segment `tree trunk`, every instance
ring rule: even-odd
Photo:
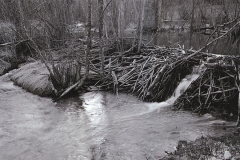
[[[236,83],[235,83],[238,89],[238,93],[239,91],[238,96],[238,118],[236,126],[239,127],[240,127],[240,85],[239,74],[239,70],[238,65],[239,64],[235,63],[235,68],[237,72],[236,82],[235,80]]]
[[[155,23],[158,29],[161,30],[162,26],[162,18],[163,20],[162,15],[162,2],[163,4],[162,0],[155,0]]]
[[[118,38],[121,40],[116,42],[118,42],[118,50],[122,52],[123,50],[124,52],[124,47],[122,41],[123,43],[123,32],[125,24],[125,18],[124,20],[125,14],[125,8],[124,3],[126,2],[122,1],[119,1],[118,6],[119,4],[118,13]]]
[[[5,13],[4,13],[6,17],[8,17],[10,21],[14,24],[15,28],[15,32],[16,42],[19,42],[23,40],[24,39],[23,34],[23,13],[21,7],[21,1],[19,0],[15,0],[13,1],[4,1],[1,3],[5,4],[6,8],[5,9]],[[26,47],[23,43],[18,43],[15,48],[16,55],[19,57],[21,57],[23,52]]]
[[[119,14],[117,10],[118,10],[116,2],[116,0],[114,0],[112,3],[112,22],[113,24],[112,25],[114,33],[114,36],[115,34],[117,39],[119,37],[118,32],[118,27],[119,29],[118,22],[118,14]]]
[[[238,86],[239,95],[238,98],[238,118],[236,126],[239,127],[240,127],[240,87]]]
[[[91,25],[92,21],[91,22],[92,16],[91,17],[92,10],[91,12],[92,8],[92,0],[88,0],[88,30],[87,45],[86,58],[85,62],[86,60],[85,64],[86,62],[86,70],[85,74],[86,78],[87,78],[89,71],[89,56],[92,45],[92,41],[91,43],[92,39],[91,33],[92,23]]]
[[[141,11],[140,24],[140,31],[139,40],[138,49],[138,53],[139,53],[141,48],[142,42],[143,27],[144,17],[144,12],[145,0],[143,0],[142,3]]]
[[[194,19],[194,15],[195,5],[195,0],[192,0],[192,7],[191,16],[190,27],[190,31],[189,44],[189,48],[191,48],[192,39],[193,29],[193,25],[194,21],[193,23]]]
[[[80,87],[82,87],[85,82],[85,81],[88,77],[89,73],[89,56],[92,45],[91,43],[92,39],[91,32],[92,24],[91,26],[92,20],[91,22],[92,16],[91,17],[92,10],[91,12],[92,8],[92,0],[88,0],[88,15],[87,22],[88,20],[87,29],[88,32],[87,37],[87,49],[85,53],[85,73],[83,77],[78,84],[76,88],[77,91]]]
[[[101,75],[103,78],[104,74],[104,57],[103,42],[103,21],[104,17],[103,8],[104,3],[103,0],[98,0],[99,6],[99,43],[100,49],[101,65]]]

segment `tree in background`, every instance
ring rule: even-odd
[[[104,11],[103,6],[104,8],[104,1],[102,0],[98,0],[99,6],[99,43],[100,51],[101,67],[101,75],[104,76],[104,57],[103,42],[103,35],[104,19]]]
[[[76,90],[77,90],[81,87],[82,87],[88,77],[89,73],[89,59],[90,51],[92,47],[92,36],[91,32],[92,26],[92,0],[88,0],[88,8],[87,25],[87,33],[88,31],[87,38],[87,48],[85,52],[85,71],[84,75],[77,85]]]
[[[193,1],[196,4],[193,8],[192,0],[145,0],[147,5],[143,6],[144,1],[138,0],[101,0],[92,2],[92,8],[96,8],[92,12],[92,22],[93,28],[98,28],[101,35],[99,35],[100,45],[103,38],[104,40],[104,45],[108,44],[111,45],[114,41],[117,44],[115,48],[120,51],[126,50],[126,45],[123,45],[127,37],[133,38],[127,40],[132,42],[132,46],[141,44],[141,32],[146,28],[146,20],[143,15],[150,14],[146,11],[145,13],[146,7],[153,7],[147,10],[153,11],[152,17],[152,21],[155,21],[153,28],[162,28],[167,20],[171,21],[186,20],[183,23],[191,24],[190,30],[191,29],[207,24],[211,24],[212,25],[224,23],[228,20],[232,20],[235,17],[239,17],[239,1],[237,0]],[[27,39],[30,37],[42,48],[59,48],[64,47],[69,44],[69,41],[74,41],[81,37],[74,33],[72,33],[70,28],[80,22],[86,25],[87,17],[87,0],[53,0],[49,1],[33,0],[1,0],[0,11],[2,20],[10,22],[15,26],[16,34],[16,39]],[[134,31],[129,34],[125,31],[130,27],[134,26]],[[179,23],[179,27],[183,27],[185,25]],[[101,15],[100,13],[103,8],[104,11]],[[86,33],[81,38],[87,35]]]
[[[140,53],[140,51],[142,44],[143,29],[144,16],[144,12],[145,2],[146,4],[145,0],[142,1],[141,10],[140,9],[141,13],[141,14],[139,22],[140,23],[139,26],[140,26],[139,35],[138,49],[138,53]]]

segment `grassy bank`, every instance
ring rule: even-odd
[[[39,61],[28,64],[27,64],[14,71],[12,77],[11,75],[11,80],[17,85],[21,86],[24,89],[32,93],[42,96],[51,96],[53,92],[53,88],[50,80],[49,79],[49,73],[47,69],[44,64]]]

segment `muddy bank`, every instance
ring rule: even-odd
[[[18,69],[12,72],[14,73],[11,75],[11,79],[16,85],[20,86],[24,89],[34,94],[36,94],[40,96],[49,96],[53,95],[53,89],[51,81],[49,79],[49,73],[47,69],[44,64],[39,61],[31,63],[25,65]]]
[[[239,160],[240,158],[240,128],[236,128],[231,126],[224,126],[224,125],[217,128],[222,129],[221,134],[223,135],[217,135],[213,137],[211,136],[205,137],[201,137],[194,141],[190,142],[188,142],[184,140],[179,141],[177,147],[176,147],[174,152],[165,152],[169,154],[169,155],[161,159],[162,160],[176,160],[195,159],[199,159],[203,160],[208,159],[215,160],[220,159]]]

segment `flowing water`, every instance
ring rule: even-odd
[[[118,97],[110,93],[102,92],[91,92],[81,95],[61,100],[55,104],[50,98],[44,98],[31,94],[16,86],[9,80],[8,75],[0,76],[0,159],[7,160],[31,160],[35,159],[44,160],[93,160],[97,159],[108,160],[134,160],[157,159],[165,155],[165,151],[173,151],[176,145],[178,140],[193,140],[203,135],[214,135],[220,131],[215,126],[226,122],[214,118],[208,115],[202,116],[195,115],[184,111],[175,111],[171,110],[171,105],[175,99],[198,75],[196,74],[185,78],[176,90],[175,95],[165,102],[159,103],[145,103],[130,95],[120,94]]]

